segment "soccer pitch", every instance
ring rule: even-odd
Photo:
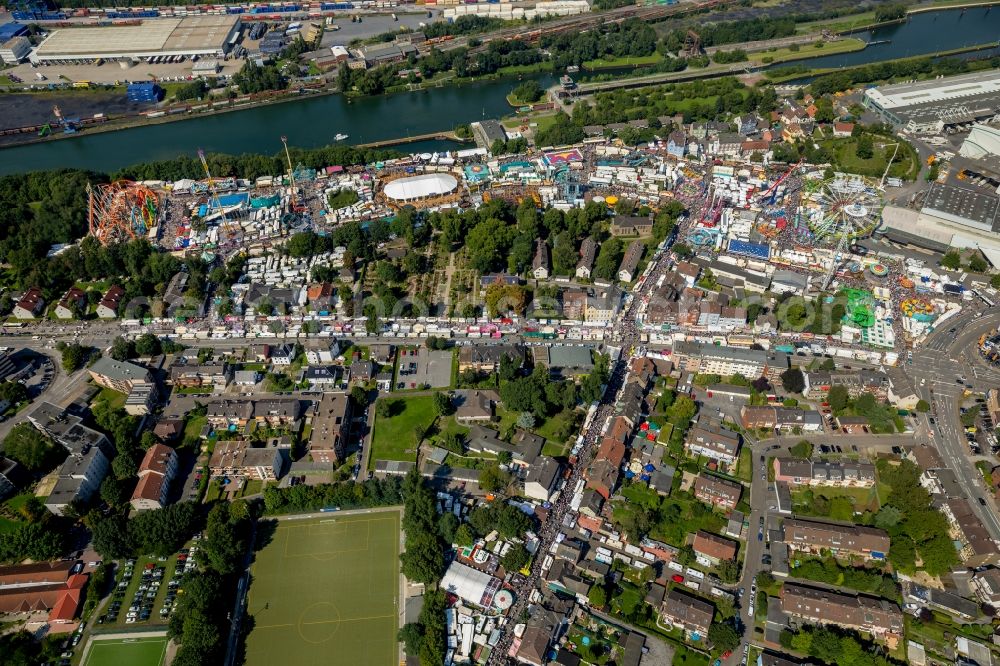
[[[167,638],[163,636],[144,638],[122,638],[102,640],[94,637],[82,665],[86,666],[160,666],[163,662],[167,646]]]
[[[398,662],[399,568],[400,515],[398,509],[354,515],[340,516],[333,514],[307,519],[279,521],[270,542],[257,552],[253,565],[247,610],[254,620],[253,628],[247,639],[246,666],[272,666],[276,664],[347,666],[395,666]]]

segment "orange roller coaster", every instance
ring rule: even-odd
[[[143,185],[127,180],[121,180],[91,188],[88,184],[89,208],[89,232],[104,245],[127,241],[145,235],[151,227],[156,225],[159,212],[160,198],[155,192]]]

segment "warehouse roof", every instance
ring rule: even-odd
[[[1000,71],[990,70],[988,71],[917,82],[883,86],[867,90],[865,94],[884,109],[905,108],[921,104],[936,103],[978,95],[994,93],[1000,94]]]
[[[163,18],[132,26],[86,27],[56,30],[37,48],[37,57],[67,56],[87,57],[95,54],[130,53],[187,52],[207,51],[222,48],[239,18],[235,16],[205,16],[174,19]]]
[[[1000,231],[1000,196],[942,183],[933,183],[925,198],[922,212],[935,214],[960,224],[968,224],[987,231]]]

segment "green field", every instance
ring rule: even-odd
[[[376,417],[372,442],[372,448],[369,468],[373,470],[375,461],[380,459],[415,462],[418,443],[415,434],[415,428],[419,426],[425,429],[432,424],[437,416],[431,395],[420,396],[392,399],[396,410],[391,417]]]
[[[334,514],[316,518],[278,521],[268,542],[256,553],[247,608],[254,621],[253,629],[247,639],[246,666],[269,666],[273,664],[326,664],[330,666],[394,666],[398,661],[397,631],[399,624],[399,552],[400,518],[398,510],[390,510],[335,518]]]
[[[160,666],[163,662],[167,645],[167,639],[164,635],[158,637],[100,640],[95,638],[92,643],[82,666]]]

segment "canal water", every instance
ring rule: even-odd
[[[505,97],[519,80],[510,78],[415,92],[348,100],[338,94],[175,122],[49,142],[0,149],[0,174],[65,167],[110,171],[135,163],[195,154],[198,149],[226,153],[277,153],[281,149],[280,136],[285,134],[292,146],[315,147],[332,143],[337,133],[349,134],[348,143],[363,143],[451,129],[458,124],[505,115],[511,111]],[[994,41],[1000,36],[1000,6],[991,10],[980,9],[935,11],[912,16],[908,22],[858,34],[869,41],[890,40],[854,53],[814,58],[796,62],[818,67],[841,67],[935,52]],[[402,145],[401,150],[416,152],[448,148],[454,144],[433,141]],[[535,76],[544,87],[555,83],[551,73]]]

